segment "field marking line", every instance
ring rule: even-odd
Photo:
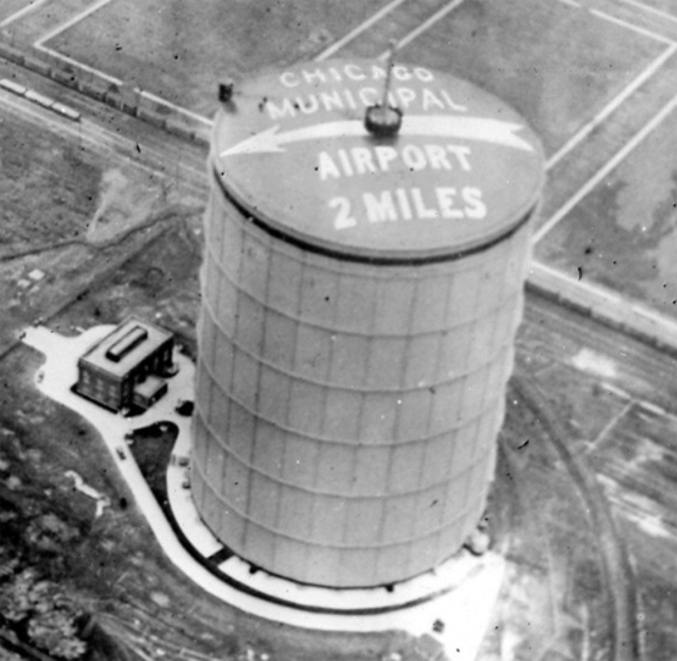
[[[633,400],[633,396],[620,388],[602,380],[602,385],[604,389],[610,393],[615,395],[621,399],[629,400]]]
[[[638,26],[599,10],[595,9],[589,9],[590,13],[602,19],[634,31],[642,35],[667,44],[674,44],[674,41],[654,31],[644,28]]]
[[[99,1],[80,12],[44,35],[33,44],[35,48],[40,48],[44,43],[68,29],[88,16],[102,8],[114,0],[99,0]]]
[[[34,43],[34,47],[54,57],[102,78],[116,85],[122,85],[123,81],[100,70],[73,59],[43,45],[46,42],[77,23],[112,1],[113,0],[100,0],[98,2],[81,12],[39,39]],[[407,0],[394,0],[387,5],[316,57],[315,61],[321,61],[331,56],[346,44]],[[210,118],[200,115],[144,90],[139,90],[140,96],[157,103],[164,105],[209,127],[213,126],[213,122]],[[408,43],[435,22],[464,0],[453,0],[450,4],[434,15],[406,37],[401,43]]]
[[[575,8],[581,8],[581,4],[580,3],[575,1],[576,0],[558,0],[564,4],[568,5]]]
[[[34,47],[56,58],[80,69],[88,72],[118,86],[123,85],[123,81],[101,70],[64,55],[51,48],[44,46],[44,43],[58,35],[107,5],[114,0],[100,0],[43,36],[34,43]],[[213,122],[208,118],[193,112],[143,90],[138,90],[138,94],[142,97],[170,108],[201,123],[211,127]]]
[[[123,81],[102,71],[79,61],[62,54],[51,48],[44,46],[44,43],[65,31],[111,2],[113,0],[99,0],[99,1],[73,16],[69,19],[35,41],[33,45],[36,49],[48,54],[53,57],[105,80],[114,85],[122,85]]]
[[[64,55],[53,49],[43,46],[37,48],[55,58],[65,62],[79,69],[86,71],[107,81],[112,84],[120,86],[124,85],[124,81],[93,67],[74,59]],[[193,119],[209,127],[213,125],[212,120],[204,116],[200,115],[144,90],[135,88],[136,93],[140,96],[159,104],[171,108],[177,112]],[[107,3],[112,0],[106,0]]]
[[[171,180],[174,176],[168,171],[158,170],[157,166],[150,165],[120,153],[117,149],[120,145],[131,153],[135,151],[136,142],[112,132],[85,118],[77,124],[56,116],[45,116],[49,111],[42,112],[39,106],[23,103],[21,99],[9,92],[0,91],[0,106],[4,106],[5,110],[25,120],[36,122],[61,135],[65,134],[79,141],[85,141],[98,153],[110,154],[120,162],[141,170],[153,176]],[[204,189],[190,181],[184,180],[182,185],[191,188],[199,194],[204,194]],[[145,151],[161,162],[164,156],[151,147],[146,147]],[[181,167],[203,177],[204,173],[200,172],[190,165],[183,163]]]
[[[590,133],[621,105],[668,60],[677,50],[677,43],[671,42],[670,46],[662,53],[599,112],[588,122],[584,125],[556,152],[546,161],[545,167],[546,171],[550,170],[566,155],[573,149]]]
[[[652,413],[658,416],[664,416],[668,415],[666,410],[664,408],[650,402],[646,400],[640,400],[639,403],[640,407],[647,410]]]
[[[603,443],[614,427],[625,417],[635,404],[634,400],[631,398],[607,423],[597,436],[592,442],[592,447],[585,453],[587,454],[594,450],[599,450],[598,446]]]
[[[534,234],[532,238],[532,246],[537,243],[574,207],[605,177],[655,129],[677,106],[677,96],[675,96],[604,165],[542,226]]]
[[[208,118],[183,107],[177,105],[150,92],[136,88],[141,97],[145,98],[154,102],[170,108],[195,120],[209,127],[213,126],[213,121]]]
[[[113,76],[79,61],[64,55],[50,48],[43,46],[38,47],[38,49],[43,52],[48,54],[52,57],[63,61],[75,67],[102,78],[110,83],[118,86],[123,85],[123,81]]]
[[[25,6],[0,22],[0,28],[4,27],[30,13],[38,9],[42,5],[50,0],[31,0],[28,5]]]
[[[668,44],[668,48],[662,53],[609,103],[564,144],[561,148],[546,161],[545,167],[546,171],[551,170],[557,163],[583,140],[645,82],[659,70],[663,65],[677,50],[677,42],[651,31],[639,27],[600,11],[596,10],[590,10],[591,13],[599,18],[632,30],[642,35],[663,43]],[[534,245],[560,220],[562,209],[566,209],[565,214],[575,205],[565,204],[554,216],[535,233],[532,239]],[[582,196],[576,200],[581,201]],[[634,145],[628,152],[632,150]]]
[[[454,9],[460,5],[465,0],[452,0],[449,4],[439,10],[407,35],[397,42],[396,49],[399,50],[405,47],[424,32]],[[379,60],[386,60],[390,53],[390,49],[379,55]]]
[[[566,286],[585,291],[598,299],[602,299],[606,302],[615,305],[621,304],[624,300],[618,291],[609,289],[597,283],[592,283],[588,281],[579,280],[568,273],[558,268],[554,268],[534,259],[529,266],[530,277],[534,275],[539,271],[553,280],[563,281]]]
[[[571,292],[577,293],[582,292],[592,298],[593,303],[612,307],[623,312],[624,319],[632,325],[640,324],[647,321],[652,323],[654,329],[658,326],[658,330],[654,330],[652,336],[660,340],[668,336],[677,339],[677,320],[671,315],[649,307],[642,301],[625,296],[622,292],[608,288],[598,282],[580,281],[559,267],[548,266],[534,258],[530,263],[527,279],[537,287],[542,286],[548,289],[555,290],[566,297],[570,296]],[[545,277],[547,284],[542,283]],[[592,299],[586,299],[586,303]]]
[[[677,22],[677,17],[673,15],[663,11],[634,0],[621,0],[619,1],[629,4],[649,13],[651,13],[673,22]]]
[[[340,39],[331,45],[321,53],[315,57],[315,61],[323,61],[333,55],[344,46],[369,28],[384,17],[389,13],[407,0],[393,0],[378,11]]]

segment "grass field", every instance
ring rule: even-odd
[[[5,0],[0,6],[0,23],[7,19],[18,12],[24,9],[27,4],[26,0]]]
[[[311,0],[267,7],[261,4],[210,2],[202,3],[199,12],[188,0],[152,0],[142,6],[129,0],[114,0],[44,44],[51,49],[198,113],[213,106],[216,82],[228,76],[238,77],[271,65],[281,66],[313,55],[378,8],[371,3],[318,3]],[[662,45],[562,4],[537,0],[520,0],[520,5],[467,0],[402,51],[401,58],[464,76],[506,100],[518,109],[543,138],[548,153],[556,150],[611,96],[662,50]],[[349,43],[338,55],[350,57],[352,47]],[[370,56],[380,55],[379,47],[371,47]]]
[[[644,0],[643,4],[648,6],[657,11],[664,12],[665,14],[673,16],[677,19],[677,8],[672,0]],[[624,0],[622,1],[626,2],[629,0]]]
[[[673,112],[658,128],[588,194],[548,236],[536,254],[538,258],[574,275],[580,267],[582,276],[647,303],[661,312],[675,314],[677,306],[677,164],[674,159],[677,148],[677,113]]]
[[[0,181],[0,192],[3,202],[0,212],[0,251],[5,252],[72,239],[85,234],[90,219],[97,207],[100,181],[105,164],[99,156],[67,139],[54,136],[53,132],[4,113],[0,125],[0,141],[2,145],[2,177]],[[28,204],[40,212],[34,214],[26,213]]]
[[[68,288],[64,284],[77,285],[91,278],[95,265],[91,251],[86,247],[86,235],[89,222],[97,207],[104,161],[94,153],[33,124],[3,112],[0,118],[0,141],[2,145],[0,191],[3,202],[0,212],[0,306],[5,312],[0,330],[0,350],[4,350],[15,338],[18,328],[33,322],[50,301],[62,297]]]
[[[129,0],[115,0],[44,44],[61,53],[181,106],[203,114],[210,114],[216,106],[217,83],[229,77],[238,78],[270,65],[283,66],[299,59],[309,58],[373,13],[385,2],[333,2],[329,0],[302,0],[291,3],[224,2],[220,0],[203,0],[199,3],[182,0],[148,0],[142,4]]]
[[[520,0],[517,4],[485,1],[465,2],[403,51],[403,57],[458,75],[499,96],[518,110],[542,138],[548,156],[560,147],[640,70],[663,49],[661,45],[608,22],[593,18],[589,14],[557,1]]]

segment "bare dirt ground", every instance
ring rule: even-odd
[[[113,159],[99,152],[83,141],[73,141],[57,135],[33,122],[22,120],[13,113],[2,113],[0,124],[3,204],[0,215],[0,304],[6,313],[0,328],[0,355],[15,342],[22,327],[54,313],[62,305],[81,293],[102,274],[114,269],[120,261],[178,218],[199,217],[203,208],[193,197],[186,198],[163,178],[143,170],[123,159]]]

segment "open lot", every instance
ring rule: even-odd
[[[467,1],[434,25],[423,35],[406,46],[402,53],[403,58],[456,74],[499,96],[518,110],[542,138],[547,156],[551,156],[662,51],[663,45],[628,31],[613,23],[593,17],[587,12],[557,1],[521,0],[517,3],[479,2]]]
[[[202,2],[198,11],[188,0],[156,1],[142,6],[129,0],[112,0],[44,42],[44,46],[81,63],[198,113],[213,99],[216,85],[222,78],[245,76],[270,65],[280,66],[315,55],[378,9],[378,4],[297,2],[267,6],[245,3]],[[467,0],[432,24],[428,30],[401,50],[402,59],[456,73],[491,91],[515,106],[543,138],[547,152],[554,153],[572,134],[664,49],[664,45],[628,30],[557,1],[524,0],[509,4]],[[361,56],[376,57],[383,52],[375,33],[345,45],[336,56],[349,57],[357,50]],[[426,2],[427,14],[449,2]]]
[[[638,568],[638,584],[645,610],[652,622],[646,640],[646,656],[653,661],[667,661],[673,657],[677,644],[675,625],[677,614],[673,595],[677,589],[675,555],[677,544],[675,536],[677,529],[675,481],[677,477],[677,447],[674,440],[677,429],[677,418],[665,418],[642,406],[632,405],[617,421],[589,455],[595,466],[607,496],[613,504],[629,540],[630,548]]]
[[[589,467],[611,508],[634,563],[645,649],[641,659],[667,661],[677,654],[677,641],[674,634],[677,615],[674,605],[675,581],[674,561],[677,544],[675,505],[677,501],[676,455],[677,411],[673,376],[677,367],[675,359],[652,351],[615,333],[588,335],[595,322],[558,315],[552,304],[534,299],[519,334],[518,371],[528,369],[533,380],[546,394],[553,411],[568,430],[567,445]]]
[[[573,274],[581,267],[583,278],[588,278],[645,303],[663,313],[677,314],[677,165],[674,158],[677,148],[677,111],[673,111],[636,149],[593,188],[547,236],[537,250],[537,258]]]
[[[52,314],[86,289],[101,275],[112,269],[166,224],[186,213],[168,200],[159,181],[133,167],[105,159],[93,150],[59,137],[11,115],[1,114],[3,180],[0,184],[3,201],[0,219],[0,305],[4,312],[0,333],[0,353],[4,352],[16,339],[21,328]]]
[[[46,41],[45,46],[99,71],[195,112],[209,116],[215,108],[217,84],[227,78],[244,76],[266,66],[283,66],[299,59],[309,58],[362,22],[386,2],[340,2],[306,0],[290,3],[223,2],[219,0],[206,0],[197,4],[183,0],[152,0],[140,4],[131,0],[115,0],[99,4],[100,8]]]
[[[4,256],[41,245],[50,245],[83,237],[98,205],[102,175],[106,167],[105,161],[92,151],[65,137],[57,137],[50,130],[8,114],[3,114],[0,124],[0,141],[2,145],[2,178],[0,182],[0,192],[3,202],[0,212],[0,248]]]

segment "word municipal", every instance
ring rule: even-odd
[[[320,112],[355,110],[366,108],[381,102],[382,91],[375,87],[362,87],[357,89],[343,88],[335,88],[329,91],[276,99],[265,99],[265,108],[271,120],[296,117],[298,115],[310,115]],[[395,87],[388,93],[388,103],[406,110],[425,111],[442,111],[467,112],[467,107],[456,103],[446,89],[437,89],[426,87],[419,89],[407,87]]]
[[[372,84],[386,79],[387,69],[377,64],[361,65],[353,63],[325,67],[318,67],[282,72],[279,77],[281,85],[299,95],[273,99],[265,98],[264,105],[269,117],[273,120],[335,110],[356,110],[374,105],[382,101],[382,84]],[[436,76],[430,71],[422,67],[411,68],[396,64],[390,69],[395,84],[389,93],[388,102],[405,110],[409,109],[466,112],[467,107],[453,100],[446,89],[433,85]]]

